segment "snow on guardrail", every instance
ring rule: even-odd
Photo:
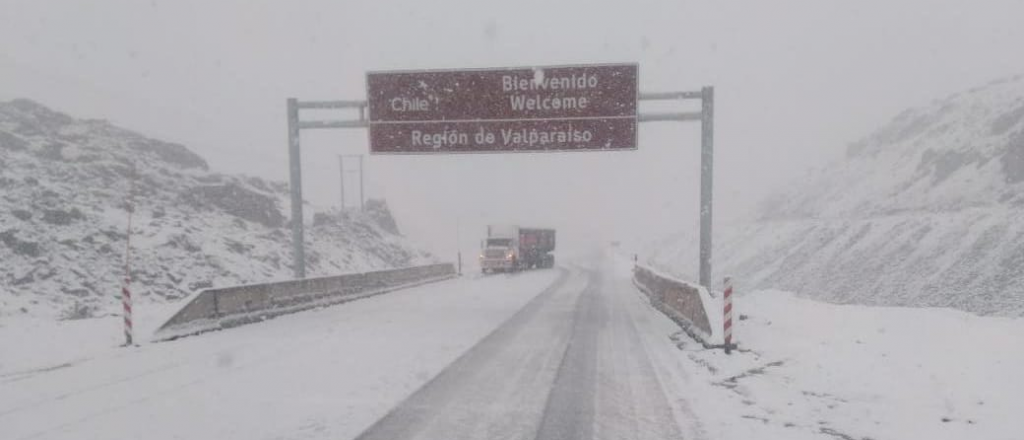
[[[721,299],[713,296],[702,286],[672,277],[648,266],[637,264],[634,270],[633,283],[648,296],[653,305],[682,327],[691,337],[707,346],[723,344],[722,328],[723,322]]]
[[[456,273],[453,264],[446,263],[406,268],[305,279],[218,288],[205,289],[197,293],[154,333],[153,341],[173,339],[219,329],[228,328],[260,321],[281,315],[324,306],[336,304],[418,285],[453,278]]]

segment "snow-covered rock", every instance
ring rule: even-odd
[[[1024,75],[996,81],[903,113],[872,134],[848,146],[846,158],[798,180],[791,188],[764,202],[758,220],[744,224],[716,224],[714,276],[733,275],[740,289],[777,288],[836,302],[883,305],[946,306],[983,314],[1024,316]],[[650,256],[656,266],[692,279],[696,271],[696,236],[688,233],[674,237],[672,245],[661,246]]]
[[[79,120],[25,99],[0,104],[0,316],[16,314],[71,318],[101,315],[115,310],[124,276],[129,206],[133,208],[131,244],[132,287],[137,301],[173,301],[203,287],[286,279],[291,275],[290,237],[287,214],[287,185],[252,177],[213,173],[203,158],[181,145],[160,141],[96,120]],[[311,276],[408,266],[434,260],[400,236],[385,202],[369,202],[367,212],[321,212],[307,229],[307,271]]]

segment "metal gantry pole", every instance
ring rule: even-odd
[[[700,212],[700,251],[699,283],[710,291],[711,287],[711,278],[713,199],[713,160],[714,156],[713,137],[714,91],[713,87],[703,87],[701,91],[702,108],[701,113],[701,189]]]
[[[711,290],[712,229],[713,219],[713,133],[714,88],[709,85],[698,91],[647,93],[640,93],[638,97],[640,101],[675,100],[701,100],[701,112],[684,112],[638,113],[638,122],[673,121],[701,121],[701,175],[699,216],[700,220],[699,269],[699,284]]]
[[[298,279],[305,278],[304,228],[303,219],[300,142],[299,109],[297,99],[293,98],[287,98],[287,107],[289,152],[289,168],[291,203],[291,222],[293,249],[293,263],[294,277]]]
[[[300,141],[300,130],[305,129],[362,128],[369,126],[365,116],[367,101],[299,101],[295,98],[287,98],[287,109],[289,153],[289,169],[292,217],[291,221],[294,271],[294,277],[298,279],[305,278],[304,224],[303,219]],[[359,120],[300,121],[300,109],[354,109],[359,111]]]

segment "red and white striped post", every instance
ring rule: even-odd
[[[123,317],[124,325],[125,345],[130,347],[133,343],[132,307],[132,300],[129,287],[130,279],[126,277],[122,289]]]
[[[134,188],[134,166],[132,178],[129,182],[129,190],[125,202],[126,209],[128,214],[126,237],[125,266],[125,274],[124,283],[121,290],[122,296],[123,314],[125,346],[133,346],[132,300],[130,289],[131,273],[130,269],[131,265],[130,240],[132,232],[132,215],[134,211],[134,207],[132,203],[132,195]]]
[[[733,289],[731,277],[726,277],[724,280],[723,307],[724,313],[723,325],[724,347],[727,354],[731,354],[732,344],[732,297]]]

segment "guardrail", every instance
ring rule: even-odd
[[[707,347],[712,343],[712,338],[717,336],[709,319],[708,311],[712,301],[710,296],[706,290],[700,286],[670,277],[647,267],[637,265],[634,270],[634,282],[640,290],[646,294],[654,306],[679,325],[687,334]]]
[[[214,330],[233,327],[263,320],[277,316],[323,306],[336,304],[427,283],[448,279],[457,275],[452,263],[444,263],[424,266],[315,278],[207,289],[200,291],[154,333],[153,340],[168,340]]]

